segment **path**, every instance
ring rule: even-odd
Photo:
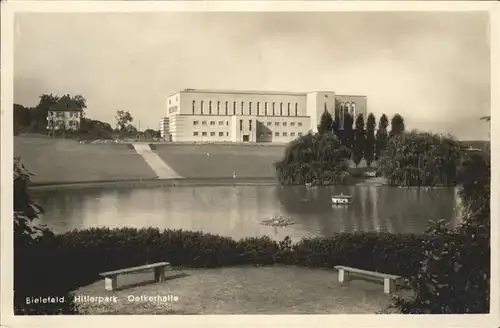
[[[154,152],[151,149],[148,143],[133,143],[133,146],[137,153],[142,156],[145,161],[151,168],[155,172],[159,179],[177,179],[184,178],[177,173]]]

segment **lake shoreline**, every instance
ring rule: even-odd
[[[104,189],[113,188],[140,188],[193,187],[220,186],[262,186],[279,185],[279,182],[274,178],[181,178],[179,179],[138,179],[116,180],[86,181],[60,182],[32,183],[29,188],[31,192],[53,192],[75,190]],[[385,185],[385,182],[378,178],[369,178],[347,185],[370,186],[380,186]]]

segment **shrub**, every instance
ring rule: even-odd
[[[348,175],[347,171],[351,154],[350,150],[343,146],[334,134],[330,132],[328,133],[308,134],[292,141],[287,147],[283,159],[275,163],[279,182],[285,185],[311,183],[317,185],[325,185],[345,183]]]
[[[380,173],[386,177],[389,185],[398,186],[455,186],[457,177],[457,170],[461,156],[461,149],[459,143],[450,137],[445,137],[440,135],[428,133],[410,132],[395,135],[389,139],[386,150],[383,156],[380,160],[379,167]]]
[[[422,242],[422,257],[417,272],[408,278],[409,287],[416,293],[411,299],[395,298],[393,306],[403,313],[448,314],[471,313],[488,313],[490,298],[490,180],[490,165],[488,156],[478,155],[465,161],[461,167],[459,178],[460,186],[459,193],[462,199],[463,209],[463,222],[454,230],[448,229],[442,221],[434,222],[425,233],[427,237]]]
[[[29,265],[29,274],[37,278],[30,285],[30,289],[47,284],[55,290],[71,290],[99,279],[100,272],[163,261],[168,261],[175,266],[199,268],[208,268],[239,265],[267,265],[278,264],[332,268],[336,265],[348,265],[370,270],[403,275],[407,276],[417,271],[420,258],[419,248],[422,240],[421,236],[371,232],[365,233],[346,233],[338,234],[331,238],[320,238],[304,239],[295,244],[288,238],[280,242],[273,241],[268,237],[248,238],[237,241],[230,238],[190,231],[124,228],[117,229],[99,228],[91,228],[57,235],[47,232],[38,241],[36,247],[30,249],[30,255],[38,259],[38,265]]]
[[[14,266],[14,314],[73,314],[77,313],[69,294],[69,290],[59,279],[61,263],[53,243],[54,235],[49,231],[33,224],[33,222],[43,210],[33,202],[27,188],[30,181],[30,176],[18,158],[14,158],[14,165]],[[25,300],[29,297],[64,297],[65,303],[29,303]]]

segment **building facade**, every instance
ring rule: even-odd
[[[47,130],[52,131],[76,131],[80,129],[81,118],[82,119],[84,115],[83,109],[79,107],[75,102],[68,97],[64,96],[52,107],[48,110],[47,119]]]
[[[164,117],[160,120],[159,125],[160,135],[162,139],[169,141],[170,141],[169,124],[169,119],[168,117]]]
[[[187,89],[176,93],[167,98],[167,126],[164,138],[175,142],[268,142],[285,143],[310,132],[316,132],[322,113],[327,110],[333,117],[343,117],[343,113],[350,112],[353,116],[361,113],[366,116],[367,109],[366,96],[355,96],[337,95],[333,92],[312,92],[306,93],[284,92],[204,90]]]

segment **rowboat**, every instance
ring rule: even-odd
[[[341,195],[332,196],[331,198],[332,200],[332,204],[341,204],[346,205],[351,203],[352,201],[352,197],[348,195],[343,195],[343,193],[339,194]]]

